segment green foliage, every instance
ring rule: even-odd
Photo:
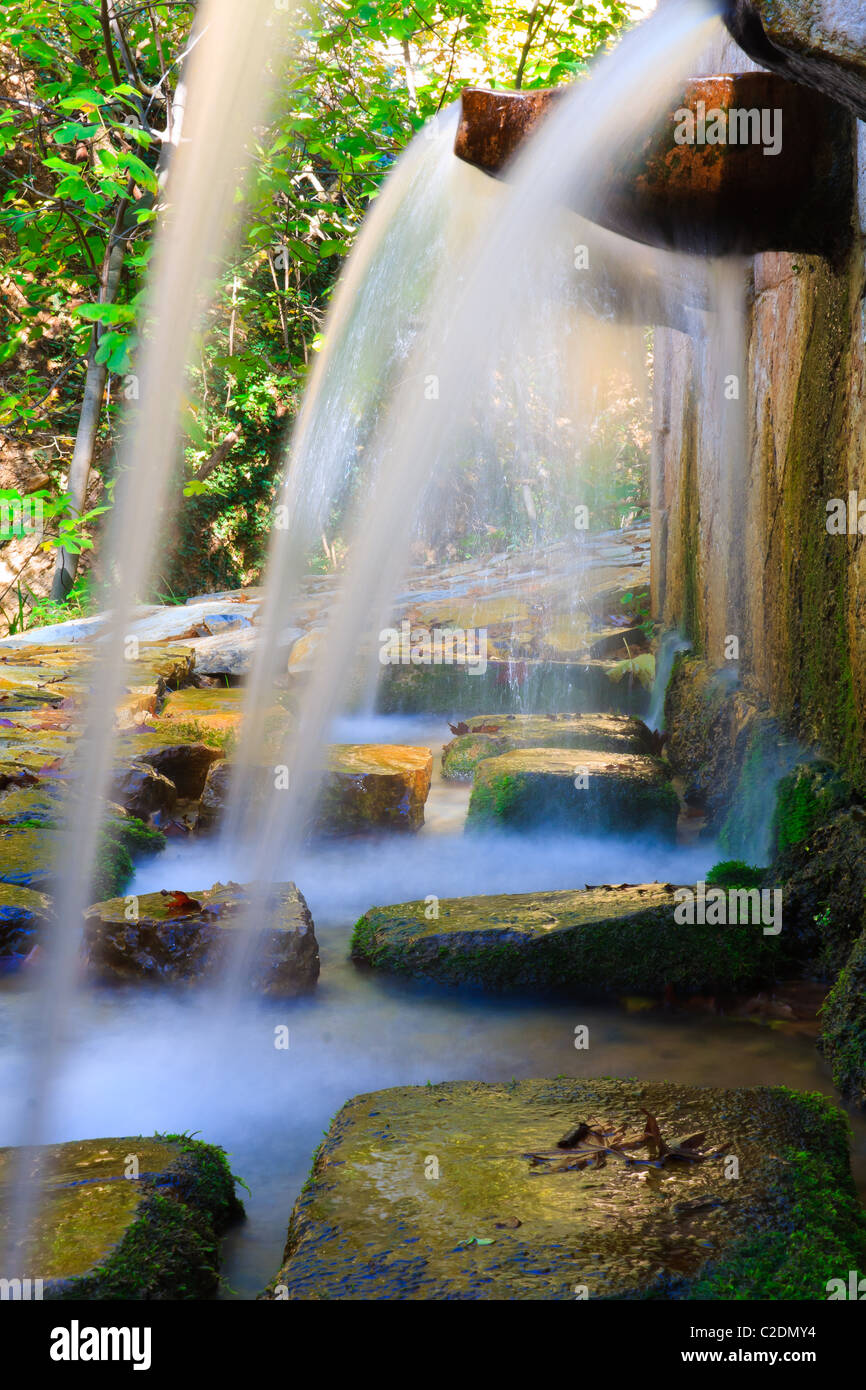
[[[751,866],[740,860],[728,860],[719,862],[708,871],[706,878],[706,884],[720,887],[749,889],[762,887],[766,872],[763,868]]]
[[[574,79],[630,18],[624,0],[528,7],[493,0],[421,0],[409,8],[392,0],[375,6],[364,0],[308,0],[301,10],[291,51],[270,57],[275,94],[270,121],[254,135],[251,181],[237,200],[237,246],[218,283],[187,384],[181,524],[159,582],[187,592],[201,582],[241,583],[255,576],[262,561],[284,431],[295,415],[311,363],[321,345],[328,297],[371,200],[413,134],[474,82],[500,87],[549,85]],[[115,29],[105,33],[99,5],[79,0],[8,0],[0,12],[0,71],[11,99],[0,111],[0,234],[7,280],[0,304],[0,429],[13,433],[23,448],[47,447],[53,500],[58,506],[79,414],[88,360],[108,366],[108,391],[95,463],[105,481],[111,477],[124,404],[134,390],[139,311],[156,220],[157,166],[194,9],[191,5],[117,6]],[[98,510],[74,520],[59,509],[51,543],[72,551],[86,546]],[[103,286],[110,247],[120,230],[125,257],[116,293],[106,300]],[[503,538],[521,540],[519,508],[494,523]],[[483,527],[459,541],[470,550],[492,544]],[[330,519],[327,544],[341,554],[339,512]],[[612,435],[601,451],[607,459],[632,456]]]

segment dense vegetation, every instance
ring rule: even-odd
[[[57,606],[45,599],[60,546],[70,574],[82,549],[87,556],[63,612],[78,612],[87,602],[87,565],[102,510],[110,505],[124,405],[135,389],[136,318],[161,207],[163,176],[180,117],[177,97],[196,7],[189,3],[139,3],[133,0],[8,0],[0,13],[0,234],[4,265],[0,292],[0,498],[8,504],[0,537],[0,618],[15,627],[53,617]],[[268,125],[254,134],[252,178],[240,204],[241,232],[203,324],[189,381],[181,507],[175,533],[167,543],[156,588],[166,595],[246,582],[257,575],[282,438],[297,408],[311,360],[320,345],[329,294],[370,200],[413,133],[471,82],[500,86],[544,86],[572,80],[630,17],[624,0],[524,6],[493,0],[420,0],[410,4],[325,0],[301,7],[292,53],[273,57],[275,99]],[[591,445],[604,464],[615,457],[625,501],[639,497],[645,438],[634,427],[631,401]],[[34,544],[14,507],[25,496],[42,501],[47,532]],[[341,562],[338,516],[331,537],[312,563],[325,568]],[[500,541],[515,541],[511,511],[504,509]],[[55,600],[68,585],[55,582]]]

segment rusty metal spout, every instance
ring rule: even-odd
[[[613,161],[590,203],[580,189],[571,189],[564,201],[580,214],[634,240],[669,249],[717,255],[771,251],[835,254],[851,238],[854,194],[854,135],[851,114],[821,93],[774,74],[762,72],[701,78],[688,82],[678,102],[655,129],[638,135],[629,153]],[[455,155],[494,176],[507,178],[514,155],[562,96],[563,88],[524,92],[495,92],[471,87],[463,92],[462,116],[455,141]]]

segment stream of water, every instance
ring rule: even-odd
[[[658,877],[693,883],[714,860],[714,847],[664,848],[647,842],[485,835],[482,848],[462,831],[470,787],[442,781],[436,771],[420,834],[335,842],[304,852],[296,875],[314,913],[323,969],[315,995],[298,1001],[248,1001],[235,1010],[228,1030],[212,996],[134,989],[80,994],[66,1026],[64,1084],[48,1139],[193,1130],[228,1149],[234,1171],[248,1184],[247,1220],[229,1232],[224,1242],[223,1297],[254,1298],[279,1268],[289,1212],[328,1122],[348,1097],[381,1087],[465,1078],[495,1081],[541,1076],[620,1075],[704,1085],[780,1084],[834,1095],[829,1075],[808,1033],[707,1014],[644,1009],[639,1000],[624,1004],[586,1004],[547,997],[501,998],[390,979],[354,967],[347,955],[354,920],[375,903],[476,893],[527,892]],[[132,891],[182,888],[190,892],[243,871],[218,848],[179,843],[139,869]],[[437,752],[449,732],[443,720],[391,716],[340,721],[331,731],[335,739],[425,745]],[[0,1041],[0,1133],[7,1133],[14,1116],[16,1036],[25,997],[11,984],[4,985]],[[854,1179],[866,1195],[866,1120],[852,1114]],[[574,1030],[577,1024],[589,1026],[589,1049],[575,1051]],[[274,1048],[274,1029],[289,1026],[289,1050]]]

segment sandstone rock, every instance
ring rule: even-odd
[[[642,721],[624,716],[589,714],[564,714],[560,715],[484,715],[465,720],[470,732],[456,736],[442,750],[442,777],[451,780],[471,780],[478,762],[483,758],[518,749],[536,747],[581,748],[609,752],[650,753],[653,740]]]
[[[243,1216],[243,1208],[235,1194],[234,1181],[222,1149],[182,1136],[135,1137],[76,1141],[39,1148],[28,1157],[28,1166],[40,1185],[42,1195],[32,1245],[22,1266],[42,1281],[41,1296],[47,1299],[116,1300],[201,1299],[213,1296],[219,1283],[219,1236],[231,1222]],[[15,1149],[0,1149],[0,1194],[7,1195],[17,1165]],[[0,1215],[0,1239],[5,1245],[7,1216]],[[31,1284],[29,1298],[38,1297]],[[10,1277],[23,1271],[8,1270]]]
[[[241,725],[245,692],[241,687],[198,688],[193,685],[171,692],[166,697],[159,714],[159,725],[164,730],[172,724],[204,726],[218,733],[237,733]]]
[[[217,885],[208,890],[187,895],[166,892],[141,895],[136,900],[137,915],[131,921],[128,902],[120,897],[96,904],[87,911],[85,925],[85,951],[89,975],[101,982],[139,981],[187,985],[212,979],[224,958],[232,932],[240,920],[250,889],[237,884]],[[319,974],[318,946],[306,901],[293,883],[275,885],[273,907],[265,913],[268,924],[257,946],[250,985],[258,992],[288,998],[313,990]]]
[[[393,831],[416,831],[424,825],[424,807],[431,783],[433,759],[430,749],[398,745],[334,745],[328,751],[328,766],[323,775],[321,792],[309,833],[329,835],[354,834],[386,829]],[[197,828],[205,831],[215,827],[222,815],[231,782],[232,769],[229,763],[216,763],[210,768],[200,801]],[[271,773],[263,781],[270,785]]]
[[[335,745],[329,749],[328,770],[323,781],[316,814],[317,825],[324,833],[355,833],[373,829],[416,831],[423,826],[425,804],[431,783],[433,759],[431,750],[422,746],[368,745]]]
[[[378,969],[451,984],[468,984],[494,990],[560,990],[579,997],[630,994],[662,995],[669,987],[686,994],[727,991],[748,987],[774,977],[780,949],[774,937],[764,937],[760,924],[682,925],[675,920],[675,890],[671,884],[649,883],[530,894],[483,896],[440,900],[436,918],[429,918],[425,901],[372,908],[355,925],[352,941],[352,958]]]
[[[655,758],[629,753],[550,747],[518,750],[482,760],[476,770],[466,827],[532,830],[568,829],[588,833],[604,833],[658,835],[671,842],[675,838],[679,804],[665,765]]]
[[[297,1300],[455,1300],[694,1299],[827,1299],[826,1280],[866,1264],[866,1225],[850,1173],[846,1120],[828,1101],[778,1088],[715,1089],[630,1080],[558,1079],[489,1084],[469,1081],[396,1088],[355,1097],[337,1114],[291,1215],[284,1265],[264,1297]],[[617,1153],[612,1141],[604,1163],[556,1147],[561,1136],[584,1122],[641,1139],[648,1111],[655,1119],[668,1146],[696,1136],[695,1150],[709,1155],[701,1161],[671,1158],[651,1163],[649,1144]],[[430,1154],[437,1157],[439,1181],[426,1180]],[[738,1158],[738,1181],[726,1177],[728,1155]]]

